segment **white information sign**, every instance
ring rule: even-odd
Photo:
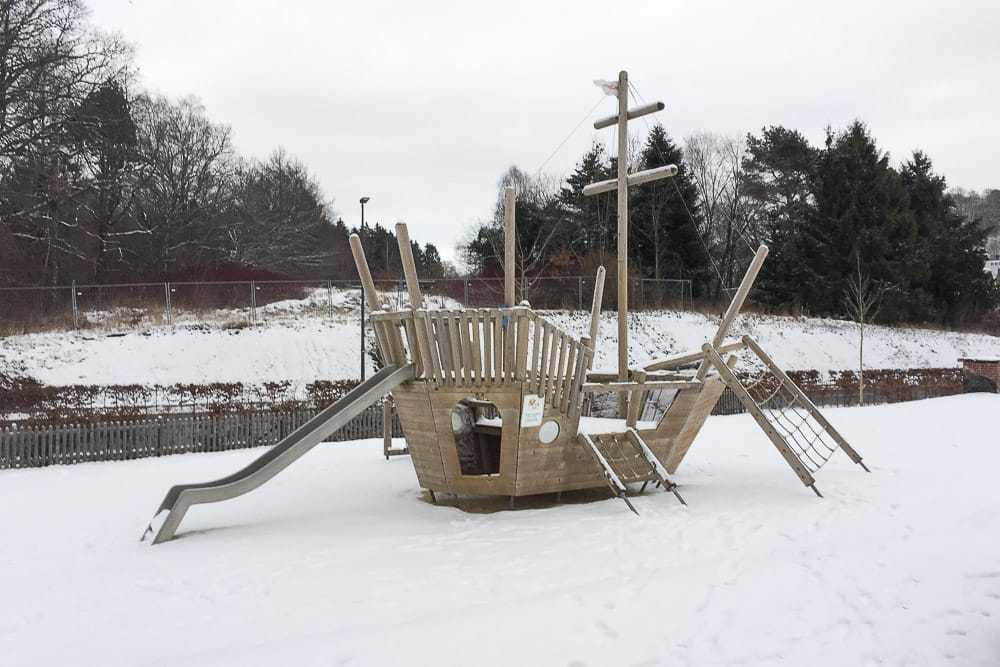
[[[544,402],[543,398],[535,394],[525,394],[523,398],[523,402],[521,414],[521,427],[524,428],[541,426],[544,408]]]

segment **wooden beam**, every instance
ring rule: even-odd
[[[374,284],[361,242],[360,238],[357,233],[350,235],[350,245],[357,270],[363,286],[363,298],[365,298],[369,307],[373,311],[381,310]]]
[[[673,177],[678,173],[678,167],[672,164],[636,172],[627,176],[627,183],[628,187],[633,187],[648,182]],[[612,179],[590,184],[584,187],[582,191],[584,196],[591,196],[615,190],[617,186],[617,179]]]
[[[627,114],[628,120],[633,120],[642,116],[661,111],[665,108],[665,104],[661,101],[655,102],[639,106],[629,110]],[[618,124],[618,114],[594,121],[594,129],[603,129]]]
[[[395,227],[398,245],[406,283],[410,301],[411,309],[415,310],[423,308],[423,301],[412,251],[407,225],[400,221]]]
[[[583,393],[623,393],[659,390],[671,390],[698,389],[703,386],[703,382],[693,381],[647,381],[638,382],[585,382],[582,387]]]
[[[672,372],[649,372],[646,377],[647,381],[693,381],[691,374],[686,372],[682,373]],[[587,373],[587,381],[600,383],[617,382],[617,373],[601,372],[595,372],[591,371]],[[630,369],[632,374],[639,369]],[[585,340],[581,338],[581,343]]]
[[[602,305],[606,271],[604,267],[600,266],[597,271],[595,282],[591,312],[591,316],[589,332],[590,346],[593,347],[597,345],[599,332],[600,316]]]
[[[758,249],[746,272],[736,293],[727,309],[711,343],[712,348],[718,348],[727,334],[731,326],[741,309],[768,253],[767,245],[761,245]],[[708,360],[704,359],[699,367],[697,375],[699,379],[703,378],[708,369]]]
[[[704,360],[704,352],[699,350],[672,355],[649,362],[643,369],[647,371],[653,371],[664,370]],[[716,347],[720,355],[739,350],[746,346],[743,340],[736,340]]]
[[[504,264],[505,298],[506,305],[512,308],[516,306],[515,296],[515,191],[513,187],[507,186],[504,191]]]

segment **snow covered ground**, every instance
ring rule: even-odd
[[[309,300],[269,305],[268,324],[254,328],[230,329],[196,323],[148,328],[142,331],[121,331],[112,336],[101,330],[31,334],[0,338],[0,360],[24,365],[26,372],[47,384],[155,384],[226,382],[261,382],[290,380],[299,387],[316,380],[354,378],[358,375],[360,347],[358,313],[346,306],[354,302],[345,297],[335,315],[325,314]],[[749,315],[739,318],[732,335],[753,334],[783,368],[794,370],[843,370],[857,366],[857,330],[851,322],[825,319]],[[1000,336],[874,326],[866,334],[866,365],[871,368],[954,367],[964,355],[1000,355]],[[713,335],[718,319],[691,312],[658,311],[632,315],[630,356],[634,364],[673,352],[696,349]],[[614,368],[617,356],[615,314],[605,312],[595,367]],[[587,317],[584,313],[551,312],[545,315],[579,336],[586,331]]]
[[[432,506],[421,497],[408,459],[383,460],[378,441],[324,445],[260,489],[235,501],[191,509],[178,540],[151,548],[137,538],[169,485],[229,473],[261,450],[0,472],[0,506],[5,508],[0,554],[0,661],[10,665],[496,664],[595,665],[619,664],[994,665],[1000,663],[1000,514],[995,479],[1000,462],[995,432],[1000,396],[979,394],[870,408],[831,410],[827,413],[866,458],[868,475],[839,453],[817,477],[823,500],[805,490],[747,416],[711,417],[676,478],[690,506],[681,507],[669,493],[654,492],[635,499],[640,518],[613,499],[492,513],[468,513],[451,506]]]

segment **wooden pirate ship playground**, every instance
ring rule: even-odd
[[[592,365],[598,340],[605,271],[602,266],[597,273],[587,336],[576,338],[533,310],[527,302],[516,303],[514,270],[515,192],[508,188],[504,197],[505,305],[497,308],[430,310],[425,308],[405,223],[395,227],[410,302],[407,309],[392,311],[382,309],[359,238],[352,235],[351,245],[376,337],[382,369],[240,471],[212,482],[171,487],[143,536],[157,543],[173,538],[189,506],[235,498],[260,486],[371,405],[390,393],[395,403],[419,485],[434,499],[436,494],[515,497],[605,487],[635,511],[628,494],[651,483],[683,500],[672,478],[726,387],[732,390],[800,481],[820,496],[814,476],[838,448],[867,471],[860,456],[752,337],[727,338],[768,253],[764,245],[757,250],[713,337],[699,349],[655,359],[635,368],[628,365],[628,188],[676,175],[676,165],[628,173],[628,121],[664,109],[661,102],[628,108],[628,75],[623,71],[612,89],[618,100],[618,114],[595,122],[595,128],[618,126],[618,177],[586,186],[584,195],[618,191],[617,318],[618,365],[616,372],[594,372]],[[767,372],[747,387],[733,371],[737,352],[745,349],[757,357]],[[583,405],[601,393],[618,396],[619,413],[614,419],[583,416]]]

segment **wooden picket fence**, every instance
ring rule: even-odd
[[[0,429],[0,469],[35,467],[96,461],[125,460],[192,452],[213,452],[275,444],[318,413],[319,409],[299,407],[286,410],[272,410],[225,414],[160,415],[125,421],[101,421],[89,423],[31,424],[16,425]],[[381,403],[370,407],[340,430],[329,437],[328,441],[339,441],[383,436],[383,413]],[[402,437],[401,427],[394,411],[392,420],[393,437]]]

